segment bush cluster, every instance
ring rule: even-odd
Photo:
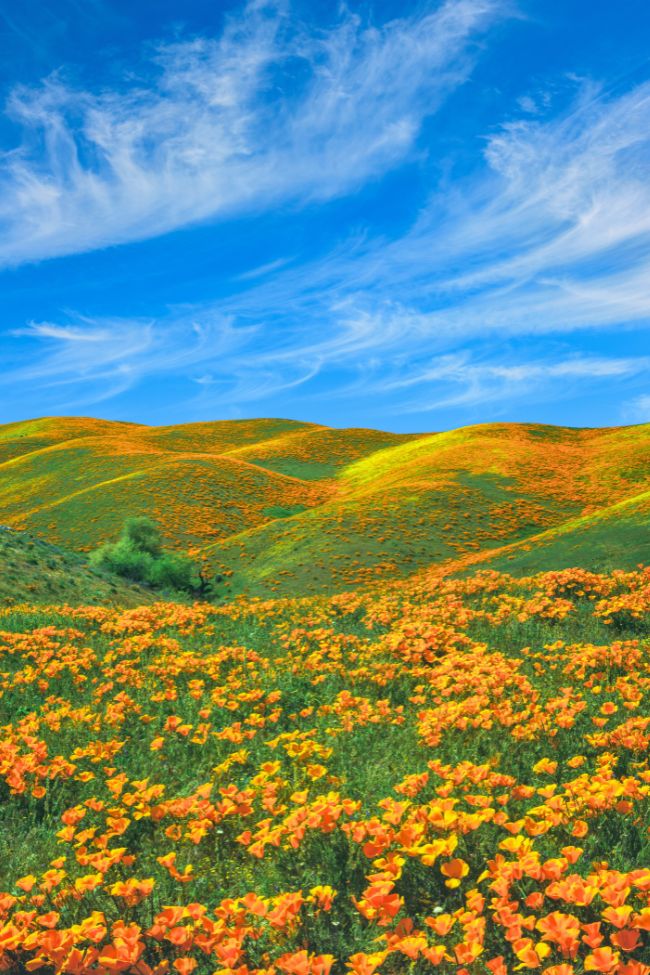
[[[147,516],[127,518],[118,542],[105,544],[90,555],[90,562],[95,568],[113,573],[127,579],[165,590],[172,590],[191,593],[201,591],[204,583],[195,564],[185,556],[163,549],[161,533],[157,525]]]

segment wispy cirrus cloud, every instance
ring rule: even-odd
[[[561,347],[549,351],[539,344],[523,351],[519,347],[467,346],[444,352],[449,342],[435,342],[417,322],[395,317],[390,327],[379,331],[368,317],[354,318],[328,336],[298,345],[296,334],[287,338],[284,345],[272,342],[261,327],[243,326],[213,310],[204,309],[171,317],[161,325],[151,320],[78,320],[70,324],[33,323],[20,333],[39,347],[29,363],[0,376],[0,387],[22,389],[36,383],[59,412],[111,399],[143,382],[185,379],[195,394],[188,393],[183,408],[193,414],[242,408],[300,389],[304,403],[319,398],[310,385],[318,375],[336,376],[336,396],[343,402],[383,403],[394,415],[526,401],[542,396],[567,396],[589,387],[610,388],[648,375],[650,356],[611,356],[570,353]],[[645,396],[624,408],[623,419],[635,419],[646,413]],[[326,399],[332,395],[329,380]]]
[[[80,91],[55,73],[38,87],[14,89],[6,109],[22,133],[22,143],[0,156],[0,264],[9,265],[153,237],[190,224],[271,206],[281,201],[325,200],[342,194],[394,165],[412,150],[424,118],[436,111],[442,99],[468,76],[473,41],[503,10],[505,0],[448,0],[436,9],[373,27],[346,10],[331,28],[308,32],[279,0],[253,0],[227,20],[221,36],[161,45],[122,91]]]
[[[238,351],[251,341],[255,328],[234,328],[232,320],[218,314],[203,313],[198,320],[189,315],[161,325],[150,319],[125,319],[113,318],[93,319],[77,317],[73,322],[63,325],[46,322],[34,322],[13,333],[31,344],[24,364],[6,372],[0,384],[22,390],[34,385],[47,394],[58,408],[72,408],[80,404],[90,404],[111,398],[149,378],[169,376],[189,370],[195,381],[199,381],[200,372],[207,363],[233,361]]]
[[[591,85],[584,85],[571,109],[557,117],[509,122],[485,140],[484,166],[478,174],[433,194],[412,229],[395,241],[358,242],[314,268],[297,271],[289,287],[306,294],[310,272],[323,292],[368,297],[389,316],[391,307],[401,307],[405,316],[416,314],[429,334],[488,332],[529,334],[650,321],[650,82],[615,98]],[[282,276],[272,287],[282,287]]]
[[[418,394],[412,399],[403,396],[395,410],[400,413],[423,413],[448,408],[483,406],[499,402],[510,403],[550,396],[575,396],[586,388],[621,383],[646,374],[650,364],[650,357],[639,356],[623,358],[577,355],[561,358],[540,355],[539,359],[532,359],[520,354],[516,356],[474,355],[467,352],[441,357],[426,365],[423,370],[387,383],[384,389],[384,395],[392,390],[408,391],[413,388]]]

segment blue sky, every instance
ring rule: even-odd
[[[226,3],[204,0],[0,0],[0,289],[0,423],[39,415],[78,414],[153,423],[269,416],[405,431],[444,429],[469,423],[510,420],[589,426],[650,421],[650,8],[645,0],[447,0],[443,2],[287,0]]]

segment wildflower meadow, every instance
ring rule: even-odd
[[[399,583],[331,596],[236,600],[219,605],[160,602],[134,609],[14,605],[0,615],[0,970],[7,972],[235,975],[424,975],[505,975],[509,973],[647,975],[650,971],[650,639],[650,569],[602,574],[571,568],[518,579],[489,570],[450,580],[431,569]]]

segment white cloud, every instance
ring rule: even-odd
[[[255,0],[228,20],[221,36],[159,46],[153,64],[142,68],[146,78],[120,91],[78,91],[55,73],[38,88],[16,88],[9,99],[8,111],[23,133],[22,144],[0,156],[0,264],[12,264],[152,237],[200,220],[213,219],[287,200],[327,199],[339,195],[393,166],[411,152],[423,118],[435,112],[444,96],[466,78],[472,60],[467,50],[473,38],[496,18],[503,0],[446,0],[437,10],[392,21],[382,27],[370,27],[346,11],[333,29],[307,32],[279,3]]]
[[[647,284],[650,256],[650,83],[610,100],[604,93],[587,87],[571,112],[555,120],[511,123],[487,142],[486,159],[491,170],[474,187],[465,206],[445,215],[434,236],[426,218],[412,236],[407,248],[433,269],[430,286],[441,294],[459,296],[456,309],[469,325],[474,320],[524,332],[650,320],[650,302]]]
[[[290,258],[279,258],[259,266],[255,267],[248,271],[242,273],[237,276],[236,280],[241,281],[247,281],[266,276],[276,271],[285,266],[290,262]]]
[[[453,407],[482,405],[499,401],[509,403],[519,400],[574,395],[588,386],[608,381],[621,381],[645,374],[650,366],[650,357],[611,358],[600,356],[573,355],[561,358],[540,355],[536,358],[527,357],[525,353],[501,352],[495,349],[492,353],[475,349],[421,359],[419,362],[393,367],[388,375],[385,370],[364,387],[365,396],[388,397],[395,396],[395,413],[419,413]]]
[[[432,195],[413,227],[397,240],[379,240],[359,235],[312,264],[281,258],[239,277],[240,291],[217,304],[170,310],[160,321],[110,320],[31,326],[38,347],[29,366],[4,373],[5,387],[18,379],[74,385],[82,403],[86,391],[170,373],[190,379],[205,410],[264,400],[299,387],[310,396],[310,381],[327,370],[329,395],[364,398],[396,413],[563,395],[585,386],[606,390],[640,382],[649,358],[620,349],[611,357],[567,353],[567,334],[587,329],[648,330],[650,322],[650,82],[615,97],[592,85],[582,86],[574,105],[558,118],[536,117],[509,123],[485,140],[484,166],[472,176]],[[111,133],[92,143],[111,151],[110,162],[70,164],[72,189],[63,193],[47,246],[82,246],[73,217],[124,193],[128,206],[87,232],[120,240],[174,221],[207,215],[205,201],[219,199],[219,181],[232,171],[233,206],[293,194],[303,198],[340,192],[412,146],[390,127],[394,118],[412,118],[416,129],[428,103],[464,74],[466,41],[496,7],[469,2],[445,4],[438,12],[370,31],[350,17],[319,39],[283,34],[282,18],[260,6],[243,39],[232,27],[219,42],[198,42],[162,52],[164,72],[158,90],[101,97],[99,106],[112,121]],[[309,67],[309,80],[295,105],[262,98],[267,71],[288,71],[291,63]],[[152,116],[154,134],[174,125],[184,91],[196,92],[202,121],[188,109],[188,134],[177,133],[172,149],[161,137],[144,151],[135,121]],[[219,164],[208,163],[200,194],[189,175],[203,167],[219,125],[238,134],[224,137]],[[223,50],[244,51],[251,37],[251,54],[234,68]],[[647,395],[628,404],[630,418],[645,416]],[[260,138],[271,111],[279,130],[269,143]],[[85,126],[100,108],[92,98],[80,113]],[[66,158],[54,132],[49,160]],[[164,112],[162,90],[169,91],[171,117]],[[72,137],[68,116],[62,125],[64,143]],[[33,185],[26,213],[35,213]],[[4,247],[19,246],[17,230]],[[258,174],[247,189],[243,173]],[[242,88],[232,82],[242,70]]]
[[[86,319],[81,319],[73,325],[60,325],[47,322],[31,323],[27,329],[17,330],[14,334],[44,341],[49,353],[20,369],[14,378],[18,381],[40,380],[46,382],[65,383],[82,377],[88,379],[100,378],[110,374],[114,368],[121,369],[126,365],[131,369],[134,359],[150,350],[153,338],[152,323],[138,320],[130,321],[108,320],[99,323]]]
[[[384,362],[386,371],[397,355],[407,370],[425,354],[446,354],[475,341],[516,341],[518,337],[559,335],[585,329],[646,328],[650,326],[650,92],[649,83],[613,99],[591,87],[582,91],[571,111],[556,119],[509,124],[486,142],[486,168],[445,194],[434,195],[411,230],[395,241],[356,238],[314,263],[275,268],[273,274],[219,303],[220,310],[241,322],[260,323],[260,337],[252,360],[281,371],[295,361],[344,366],[366,376],[369,357]]]
[[[530,96],[526,95],[518,98],[517,102],[522,111],[528,114],[537,114],[539,110],[535,100]]]
[[[34,323],[17,333],[38,343],[31,351],[26,364],[4,374],[0,379],[1,384],[27,389],[32,384],[54,397],[61,396],[61,387],[70,389],[62,395],[75,398],[80,403],[98,401],[130,388],[143,379],[195,370],[210,361],[221,362],[236,354],[237,350],[250,342],[255,330],[251,328],[236,329],[229,318],[208,313],[198,321],[191,315],[161,325],[152,320],[138,319],[77,319],[73,324],[61,326],[50,323]]]
[[[486,142],[486,169],[443,195],[435,195],[411,230],[395,241],[355,239],[312,266],[290,268],[227,301],[228,312],[245,320],[276,315],[291,339],[276,359],[317,355],[325,362],[346,362],[359,365],[369,356],[383,358],[387,366],[400,353],[408,374],[425,352],[443,354],[474,341],[513,341],[522,336],[539,337],[591,329],[649,328],[650,318],[650,83],[613,98],[588,85],[569,112],[553,120],[510,123]],[[613,378],[620,359],[600,366]],[[293,309],[291,318],[282,315],[286,307]]]

